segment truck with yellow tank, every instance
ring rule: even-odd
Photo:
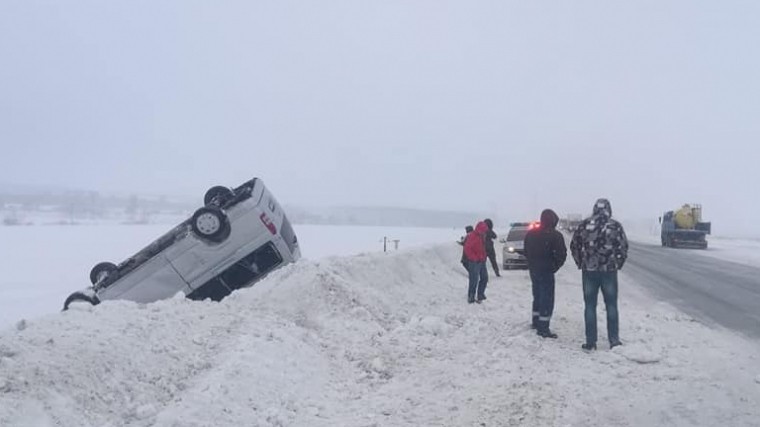
[[[662,246],[677,248],[687,248],[706,249],[708,244],[705,236],[711,233],[711,223],[702,221],[702,206],[699,204],[685,204],[679,210],[665,212],[660,219],[661,227],[661,238]]]

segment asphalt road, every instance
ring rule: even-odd
[[[629,257],[623,271],[660,299],[671,303],[698,319],[707,323],[714,323],[754,338],[760,338],[760,268],[753,267],[695,254],[693,249],[682,249],[664,248],[660,246],[631,242],[629,250]]]

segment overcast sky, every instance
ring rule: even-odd
[[[610,197],[616,215],[629,218],[654,217],[685,202],[701,202],[717,230],[758,229],[760,167],[760,3],[756,1],[356,1],[64,1],[0,0],[0,182],[160,194],[201,194],[212,184],[236,185],[253,176],[262,177],[285,205],[387,205],[441,209],[496,211],[506,217],[528,215],[546,206],[587,213],[596,197]]]

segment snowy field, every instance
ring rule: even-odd
[[[582,302],[578,271],[567,265],[558,276],[557,304],[553,326],[559,340],[541,340],[528,328],[530,288],[526,272],[510,272],[490,283],[485,304],[466,305],[465,274],[459,263],[460,249],[453,243],[426,248],[301,262],[278,271],[254,287],[236,293],[220,303],[193,302],[180,298],[147,305],[115,301],[32,319],[0,333],[0,426],[331,426],[757,426],[760,413],[760,346],[724,330],[711,329],[642,293],[624,275],[621,279],[621,337],[626,345],[609,351],[601,339],[599,351],[588,354],[578,348],[583,340]],[[600,338],[606,334],[600,308]]]
[[[70,226],[55,225],[0,227],[0,330],[23,318],[29,319],[40,315],[59,311],[65,299],[70,293],[88,286],[90,269],[97,263],[102,261],[121,262],[170,229],[172,225],[92,225]],[[427,244],[457,240],[464,231],[450,229],[406,228],[347,226],[327,226],[295,225],[304,257],[317,260],[327,256],[356,254],[362,252],[377,252],[383,250],[383,237],[400,240],[399,245],[401,249]],[[389,243],[388,249],[393,251],[393,244]]]

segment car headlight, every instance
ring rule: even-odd
[[[508,252],[513,253],[515,252],[515,248],[513,247],[508,247]]]

